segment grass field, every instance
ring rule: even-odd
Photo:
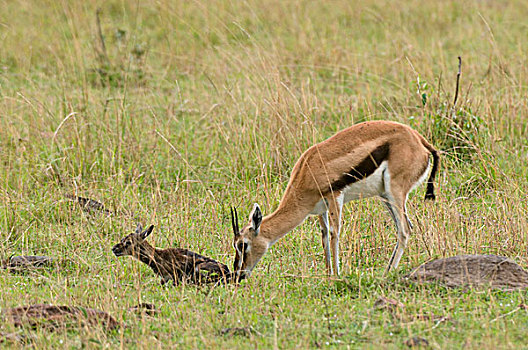
[[[528,311],[518,305],[528,304],[526,291],[511,292],[483,289],[450,289],[409,284],[404,277],[411,269],[433,258],[469,253],[505,255],[528,268],[528,49],[528,3],[524,1],[383,1],[254,1],[57,1],[6,0],[0,3],[0,258],[24,254],[53,256],[60,260],[59,268],[26,274],[12,274],[0,269],[0,308],[39,303],[77,305],[105,310],[127,326],[116,332],[83,328],[59,332],[23,330],[33,348],[322,348],[404,348],[411,337],[427,338],[430,348],[516,348],[527,347]],[[346,206],[341,241],[342,277],[330,281],[326,276],[317,220],[310,218],[274,246],[257,267],[250,279],[234,287],[161,286],[149,268],[130,258],[115,258],[110,249],[121,237],[133,231],[137,223],[157,226],[149,241],[159,247],[180,246],[232,265],[233,254],[229,208],[236,205],[245,219],[255,201],[268,214],[277,206],[294,163],[304,149],[357,122],[376,119],[396,120],[414,127],[443,152],[435,203],[423,203],[424,185],[411,195],[408,207],[415,228],[399,269],[387,277],[382,275],[396,241],[392,221],[378,200],[357,202]],[[70,193],[99,200],[121,215],[86,214],[64,197]],[[158,316],[141,318],[125,310],[140,302],[154,303],[161,311]],[[374,309],[375,300],[383,296],[404,304],[395,312]],[[458,56],[463,57],[458,103],[453,107]],[[221,335],[222,328],[251,327],[252,335]],[[423,313],[446,318],[443,322],[416,317]],[[0,332],[18,331],[3,321]]]

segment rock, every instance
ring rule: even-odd
[[[12,270],[18,271],[43,267],[51,266],[54,261],[54,259],[50,257],[44,256],[13,256],[5,263],[3,267]]]
[[[436,315],[432,313],[430,314],[421,314],[413,315],[411,319],[413,320],[426,321],[432,321],[440,323],[441,322],[447,321],[451,321],[452,320],[450,316],[446,316]]]
[[[19,327],[29,326],[33,328],[48,328],[52,329],[77,326],[101,326],[106,329],[111,330],[119,328],[119,323],[111,316],[106,312],[90,308],[75,307],[69,306],[60,306],[45,304],[38,304],[34,305],[17,307],[4,310],[2,315],[7,322],[10,322]]]
[[[137,305],[129,308],[128,307],[128,311],[138,313],[136,314],[141,315],[145,314],[149,316],[153,316],[160,313],[160,312],[156,307],[154,304],[146,303],[141,303]]]
[[[0,332],[0,344],[3,343],[25,343],[27,339],[26,338],[25,336],[19,333],[6,333]]]
[[[104,204],[98,201],[88,198],[70,195],[71,194],[66,194],[65,197],[73,200],[77,202],[77,203],[81,208],[83,210],[87,212],[92,213],[96,211],[101,212],[106,215],[112,215],[113,213],[105,208]]]
[[[220,331],[220,334],[226,336],[232,336],[230,337],[237,336],[250,337],[253,333],[253,331],[251,327],[235,327],[231,328],[225,328]]]
[[[427,339],[420,337],[414,337],[405,341],[404,344],[409,347],[418,347],[422,346],[426,347],[429,346],[429,341],[428,343]]]
[[[430,261],[418,267],[407,276],[408,279],[420,283],[434,282],[443,284],[448,287],[473,286],[491,286],[491,287],[511,290],[516,289],[520,289],[528,287],[528,272],[508,258],[494,255],[461,255],[452,257]]]
[[[374,303],[373,308],[379,310],[384,310],[395,311],[396,309],[403,308],[404,304],[396,300],[388,298],[382,296],[377,299]]]

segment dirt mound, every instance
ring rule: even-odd
[[[508,258],[494,255],[462,255],[442,259],[434,260],[420,266],[413,271],[408,275],[408,279],[421,283],[430,282],[435,282],[443,284],[449,287],[468,286],[466,285],[479,286],[488,286],[505,289],[519,289],[528,287],[528,272]]]
[[[67,306],[58,306],[46,304],[38,304],[34,305],[17,307],[4,310],[2,314],[6,322],[11,322],[18,327],[29,326],[33,328],[59,328],[79,326],[101,326],[107,329],[115,329],[119,327],[119,323],[111,316],[107,313],[96,309]]]

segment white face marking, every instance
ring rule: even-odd
[[[246,238],[244,238],[242,242],[243,245],[244,243],[246,247],[245,251],[246,253],[251,251],[251,245],[248,239]],[[239,249],[240,244],[241,245],[239,241],[237,244],[234,244],[234,249],[240,254],[244,253]]]

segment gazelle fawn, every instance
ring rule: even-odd
[[[397,242],[387,267],[387,271],[397,267],[407,244],[411,225],[406,212],[406,203],[409,192],[425,180],[431,167],[425,199],[435,200],[433,181],[439,165],[439,156],[437,150],[416,131],[405,125],[389,121],[371,121],[357,124],[339,132],[325,141],[314,145],[304,152],[294,166],[288,185],[277,209],[269,215],[263,217],[259,206],[255,203],[247,225],[239,230],[237,210],[231,213],[234,236],[235,259],[234,270],[238,279],[249,277],[253,269],[272,244],[304,221],[308,215],[317,215],[322,230],[322,242],[328,274],[339,274],[339,237],[341,225],[343,205],[349,201],[377,196],[381,198],[396,226]]]
[[[145,239],[152,233],[154,226],[152,225],[143,231],[142,226],[138,225],[135,232],[126,236],[117,244],[111,250],[117,257],[129,255],[148,265],[155,273],[161,277],[161,285],[171,280],[175,285],[179,282],[191,282],[195,283],[208,282],[215,282],[221,279],[227,280],[231,274],[227,266],[212,259],[185,249],[178,248],[158,249],[150,245]]]

